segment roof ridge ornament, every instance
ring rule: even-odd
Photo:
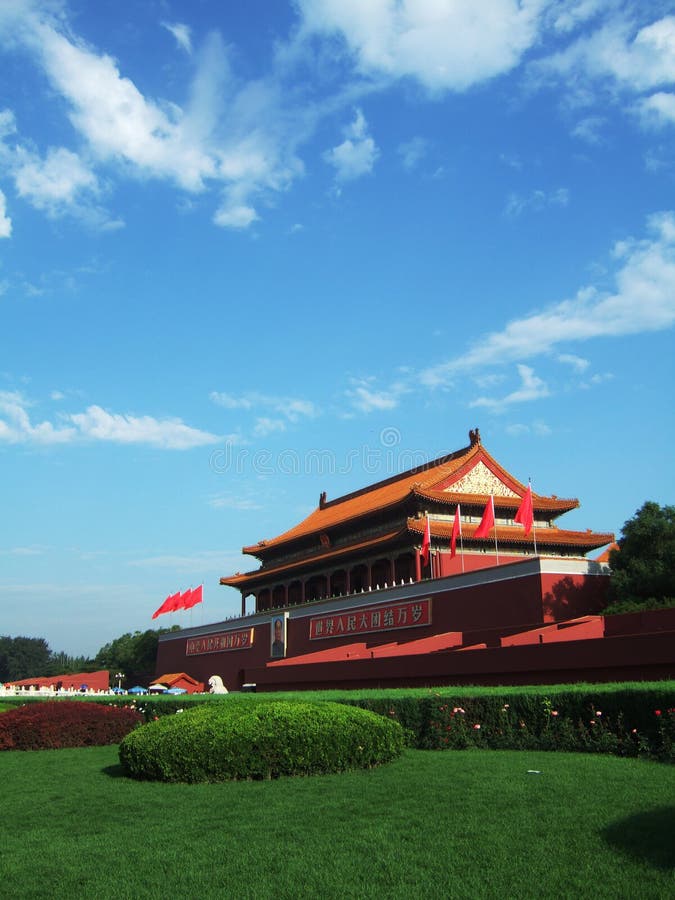
[[[481,439],[479,429],[477,426],[475,429],[470,429],[469,434],[470,446],[472,447],[478,444],[481,444]]]

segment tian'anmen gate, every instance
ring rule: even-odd
[[[222,578],[220,584],[241,591],[241,616],[160,636],[157,672],[185,672],[202,683],[217,675],[231,691],[246,685],[262,690],[379,685],[548,682],[567,680],[609,680],[616,677],[663,677],[672,665],[673,634],[662,634],[636,645],[636,632],[652,626],[645,622],[622,625],[622,616],[601,616],[610,576],[606,553],[594,560],[585,556],[614,542],[614,534],[560,529],[557,519],[579,506],[579,500],[540,495],[504,469],[483,445],[477,428],[465,448],[333,500],[322,494],[317,508],[301,522],[280,535],[243,548],[243,552],[260,560],[259,569]],[[250,596],[255,609],[246,612]]]
[[[221,579],[221,584],[236,587],[242,592],[242,612],[247,595],[254,595],[258,612],[316,600],[474,570],[537,554],[552,557],[580,557],[615,540],[613,534],[561,530],[555,523],[559,516],[579,506],[579,500],[532,495],[533,527],[529,533],[513,521],[527,488],[501,467],[482,445],[478,429],[470,431],[470,446],[432,462],[331,501],[322,493],[318,508],[302,522],[276,538],[243,548],[243,552],[258,558],[262,565],[258,571]],[[494,526],[485,537],[475,537],[487,504],[494,505]],[[455,555],[451,555],[451,540],[458,505],[460,537],[455,540]],[[430,553],[422,555],[422,547],[428,520]]]

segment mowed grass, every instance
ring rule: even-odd
[[[0,896],[10,898],[194,898],[400,897],[523,898],[557,897],[668,898],[675,896],[675,768],[647,761],[578,754],[478,751],[406,751],[402,759],[380,769],[330,776],[210,785],[172,785],[138,782],[125,778],[118,764],[116,747],[0,754],[2,829]]]

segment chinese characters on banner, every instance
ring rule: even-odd
[[[217,652],[250,648],[253,644],[254,628],[241,629],[243,630],[224,632],[206,636],[188,639],[186,645],[186,656],[200,655]]]
[[[310,639],[332,638],[347,635],[354,635],[430,625],[432,621],[431,612],[431,598],[381,606],[360,608],[341,613],[335,613],[310,619]]]

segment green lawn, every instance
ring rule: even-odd
[[[402,759],[381,769],[340,775],[261,782],[187,786],[134,782],[121,775],[115,747],[0,754],[2,833],[0,898],[172,898],[419,897],[514,898],[555,897],[668,898],[675,895],[675,768],[651,762],[590,755],[548,753],[407,751]]]

